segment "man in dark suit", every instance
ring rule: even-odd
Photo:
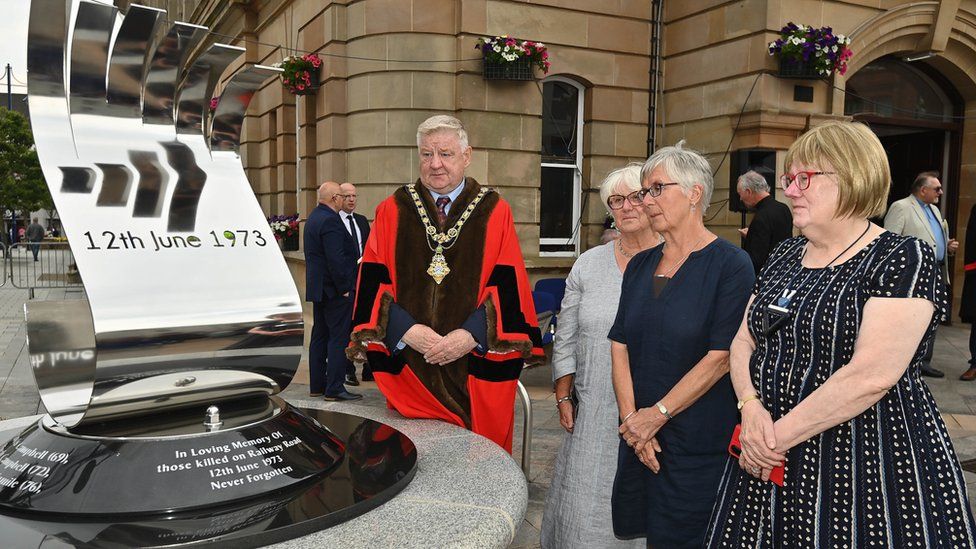
[[[349,361],[344,353],[350,338],[353,297],[356,281],[358,252],[354,243],[338,215],[343,200],[339,183],[327,181],[318,188],[318,205],[310,214],[306,222],[304,234],[304,250],[306,261],[306,300],[313,303],[313,325],[309,350],[310,391],[312,396],[324,395],[326,400],[358,400],[361,395],[348,392],[342,383]]]
[[[772,250],[781,242],[793,236],[793,223],[790,208],[786,205],[775,200],[770,194],[769,184],[761,174],[751,170],[739,177],[737,184],[737,192],[743,204],[754,212],[754,217],[748,228],[739,229],[740,234],[744,237],[743,248],[749,255],[757,275],[765,264]]]
[[[340,185],[342,196],[341,208],[339,215],[346,230],[352,239],[356,249],[356,258],[358,262],[369,236],[370,230],[369,222],[366,217],[355,212],[357,201],[357,193],[354,185],[347,182]],[[358,387],[359,381],[356,376],[355,364],[350,362],[346,372],[346,384]],[[364,363],[362,378],[367,381],[372,381],[373,377],[368,363]]]

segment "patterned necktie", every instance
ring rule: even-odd
[[[435,203],[437,208],[437,213],[440,226],[443,228],[445,224],[447,216],[446,207],[451,201],[450,197],[444,196],[438,197]]]

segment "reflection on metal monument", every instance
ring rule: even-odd
[[[124,18],[113,5],[87,0],[33,0],[29,27],[28,86],[30,113],[38,154],[86,290],[87,301],[31,302],[26,309],[31,366],[48,416],[4,444],[0,454],[0,519],[11,521],[45,536],[56,529],[62,542],[94,545],[118,543],[120,529],[130,535],[122,544],[160,545],[263,532],[263,542],[296,534],[271,534],[271,522],[301,524],[330,514],[351,517],[388,499],[412,478],[416,456],[414,446],[399,431],[375,436],[385,426],[343,414],[305,413],[272,396],[286,387],[297,369],[303,342],[301,299],[245,175],[238,152],[245,113],[254,94],[279,69],[245,64],[224,80],[215,110],[209,107],[222,75],[240,59],[244,49],[222,44],[206,45],[207,28],[168,20],[164,11],[132,4]],[[86,539],[29,515],[33,512],[94,516],[165,513],[176,517],[193,509],[192,519],[167,521],[168,530],[145,518],[106,521],[105,530]],[[317,493],[321,513],[280,519],[289,501],[301,500],[307,511],[311,492]],[[388,441],[385,470],[357,467],[378,449],[363,441]],[[356,469],[362,485],[339,487],[329,474]],[[224,509],[201,525],[201,509],[219,505]],[[338,494],[321,504],[323,482]]]

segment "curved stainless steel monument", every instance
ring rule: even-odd
[[[163,11],[132,4],[124,18],[113,6],[89,0],[33,0],[29,27],[28,90],[31,119],[39,158],[86,289],[87,300],[29,303],[26,309],[31,367],[48,416],[6,443],[0,451],[0,520],[13,513],[39,533],[51,524],[30,513],[95,516],[193,512],[194,521],[214,506],[232,506],[214,514],[225,527],[211,537],[255,530],[253,517],[321,492],[325,486],[339,494],[319,512],[289,520],[299,525],[331,514],[348,518],[379,504],[401,489],[412,478],[417,453],[408,438],[386,427],[381,438],[372,436],[383,425],[342,414],[298,411],[273,395],[287,387],[297,367],[303,346],[302,301],[241,165],[239,149],[245,113],[256,90],[278,69],[237,63],[244,49],[222,44],[206,45],[207,28],[168,20]],[[207,539],[187,521],[182,531],[169,522],[183,537],[140,538],[138,546]],[[385,467],[361,467],[377,450],[387,456]],[[128,493],[124,487],[142,481],[158,488]],[[331,473],[353,473],[344,488]],[[147,525],[146,519],[131,518],[119,523]],[[218,87],[222,89],[215,110],[209,107]],[[218,86],[229,67],[238,68]]]

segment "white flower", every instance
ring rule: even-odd
[[[493,46],[493,51],[497,53],[498,53],[502,51],[500,47],[497,44]]]
[[[539,42],[538,42],[535,44],[539,47],[545,48],[546,47],[543,43]]]
[[[768,48],[773,48],[775,45],[775,40],[774,42],[770,42],[767,47]]]
[[[791,41],[794,45],[801,45],[803,42],[804,41],[797,37],[793,37],[792,36]]]
[[[832,52],[837,52],[838,50],[838,49],[837,45],[833,45],[831,49]]]

